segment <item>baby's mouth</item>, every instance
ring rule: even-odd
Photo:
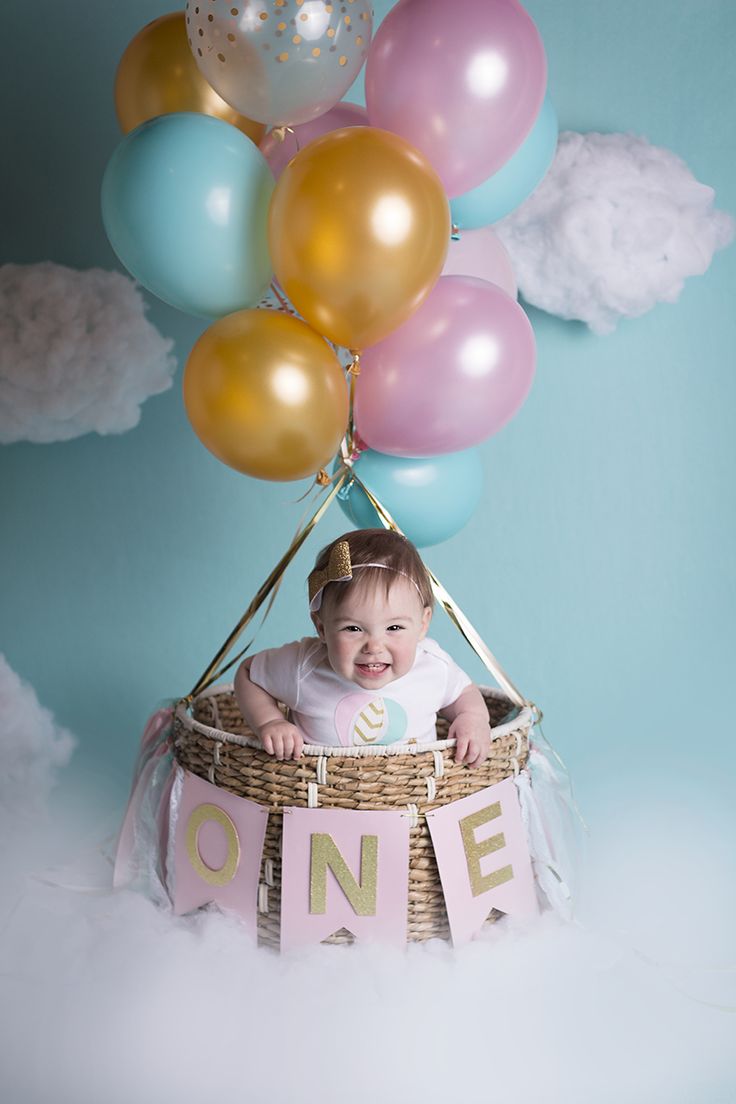
[[[377,676],[382,674],[389,668],[389,664],[385,663],[357,663],[356,666],[361,674],[369,676]]]

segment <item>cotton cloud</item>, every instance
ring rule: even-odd
[[[57,779],[58,771],[69,762],[75,743],[71,733],[57,724],[49,710],[40,704],[33,688],[21,679],[0,653],[0,798],[0,833],[5,837],[10,821],[28,820],[45,811],[49,794]]]
[[[665,805],[629,790],[625,816],[616,801],[616,821],[593,842],[588,892],[576,924],[565,924],[549,913],[535,924],[497,923],[482,939],[456,952],[437,940],[402,951],[365,946],[321,947],[284,957],[250,946],[237,920],[212,910],[177,919],[135,892],[110,890],[111,869],[105,848],[88,848],[96,837],[91,822],[77,833],[87,851],[81,858],[71,839],[65,865],[33,870],[22,886],[0,897],[0,1062],[4,1098],[18,1104],[189,1104],[217,1100],[375,1104],[375,1100],[481,1104],[500,1099],[520,1104],[619,1104],[682,1104],[733,1099],[732,1047],[733,961],[734,890],[724,875],[732,860],[720,812],[688,790],[688,803]],[[17,760],[19,743],[47,778],[59,762],[58,743],[33,693],[4,673],[15,737],[0,744],[0,779]],[[7,886],[5,865],[23,853],[18,837],[0,848],[0,886]],[[19,795],[46,792],[17,769]],[[54,850],[65,830],[57,815],[53,826]]]
[[[174,342],[163,338],[145,316],[145,302],[133,281],[122,274],[95,269],[78,271],[49,262],[30,265],[0,265],[0,444],[21,441],[44,443],[68,440],[93,431],[100,434],[121,433],[136,426],[140,419],[140,406],[147,398],[169,388],[176,363],[170,353]]]
[[[561,133],[556,158],[549,172],[530,199],[494,227],[509,252],[524,300],[561,318],[582,320],[598,335],[612,332],[621,318],[640,316],[660,302],[676,302],[687,276],[702,275],[710,265],[714,252],[730,243],[734,235],[734,219],[714,207],[714,190],[696,180],[684,162],[673,153],[632,134]]]

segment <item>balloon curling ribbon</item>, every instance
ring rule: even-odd
[[[349,413],[347,439],[347,450],[351,457],[355,453],[356,435],[354,420],[355,387],[357,378],[360,374],[360,353],[352,350],[349,351],[352,358],[351,362],[347,369],[349,378]]]

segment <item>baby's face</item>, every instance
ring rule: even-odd
[[[379,689],[408,673],[414,662],[419,641],[425,637],[431,618],[431,608],[422,606],[418,592],[410,580],[398,575],[387,594],[382,586],[371,590],[360,588],[349,592],[340,605],[327,601],[325,609],[312,617],[320,637],[326,644],[329,663],[336,673],[365,689]]]

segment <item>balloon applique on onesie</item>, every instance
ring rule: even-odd
[[[401,741],[406,735],[408,721],[406,712],[398,703],[391,699],[364,693],[352,693],[341,699],[335,710],[335,730],[342,746],[365,746],[373,744],[391,744]]]

